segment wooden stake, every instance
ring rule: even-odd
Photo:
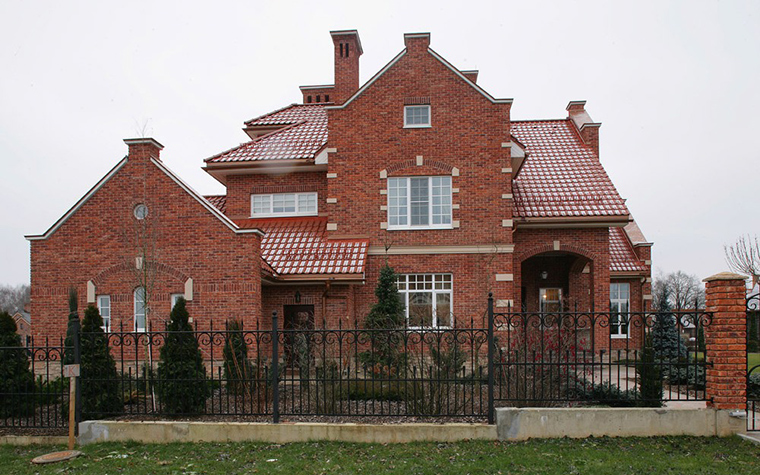
[[[71,450],[74,448],[75,442],[75,428],[76,422],[75,418],[76,398],[76,377],[70,377],[70,388],[69,411],[69,426],[68,449]]]

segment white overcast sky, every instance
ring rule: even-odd
[[[431,32],[431,47],[460,69],[480,69],[479,84],[496,97],[514,97],[514,119],[563,118],[569,100],[585,100],[591,117],[600,123],[601,160],[649,240],[654,241],[654,267],[665,272],[683,270],[701,278],[726,269],[722,247],[744,233],[760,233],[758,205],[760,102],[760,1],[606,2],[562,1],[426,2],[386,0],[371,2],[290,1],[202,2],[21,1],[3,0],[0,4],[0,174],[4,201],[0,209],[0,285],[29,282],[29,244],[22,236],[44,232],[127,152],[122,139],[142,135],[142,130],[164,144],[163,162],[204,195],[223,192],[223,187],[200,169],[203,159],[245,141],[242,121],[300,100],[299,85],[333,82],[331,29],[358,29],[362,41],[361,78],[363,83],[403,48],[403,32]]]

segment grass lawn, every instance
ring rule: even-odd
[[[748,369],[750,369],[755,366],[760,364],[760,353],[748,353]]]
[[[232,474],[255,473],[291,474],[467,474],[627,474],[760,474],[760,448],[736,437],[724,438],[667,437],[663,438],[586,439],[576,440],[562,439],[514,443],[500,442],[418,443],[387,445],[319,442],[278,445],[255,443],[216,443],[153,445],[112,443],[91,445],[81,449],[86,455],[70,461],[36,467],[29,462],[33,457],[63,448],[47,446],[0,446],[0,471],[4,474],[48,474],[67,473],[104,475],[121,473],[130,474],[172,473],[181,474]]]

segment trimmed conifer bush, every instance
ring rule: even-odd
[[[119,381],[115,363],[110,351],[107,337],[102,328],[103,320],[96,306],[90,304],[85,312],[82,326],[81,349],[81,378],[82,416],[84,420],[101,418],[121,412],[123,408],[123,403],[119,394]]]
[[[365,320],[365,328],[372,330],[391,330],[403,327],[405,322],[405,308],[400,299],[396,283],[397,276],[393,269],[387,264],[381,270],[375,292],[377,300],[370,311]],[[370,350],[361,354],[360,358],[364,364],[372,368],[373,372],[377,374],[385,374],[397,371],[404,360],[404,355],[399,349],[403,335],[397,332],[379,332],[371,332],[372,345]]]
[[[68,302],[69,308],[69,312],[66,335],[64,343],[65,347],[64,349],[63,362],[64,365],[69,365],[74,363],[74,336],[79,318],[78,315],[78,296],[76,291],[72,286],[69,290]]]
[[[159,390],[158,395],[166,414],[193,414],[202,412],[209,390],[206,378],[206,373],[198,343],[189,322],[189,316],[184,298],[180,298],[175,305],[171,313],[170,320],[166,330],[166,341],[160,351],[160,359],[158,367]]]
[[[17,332],[17,326],[12,317],[6,312],[1,312],[0,317],[0,412],[1,416],[28,415],[34,410],[34,396],[33,392],[35,388],[34,378],[30,369],[27,350],[22,347],[21,339]]]
[[[254,375],[254,370],[252,365],[248,358],[248,348],[242,333],[242,323],[236,319],[229,323],[227,336],[223,350],[223,367],[224,377],[228,391],[235,393],[246,394],[250,397],[252,386],[250,379]]]
[[[663,390],[663,383],[660,368],[657,362],[656,353],[653,343],[653,336],[650,334],[646,336],[641,359],[636,368],[640,382],[640,390],[641,400],[640,405],[646,407],[660,407],[662,404]]]

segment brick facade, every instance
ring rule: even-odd
[[[223,222],[159,167],[159,148],[139,144],[130,146],[129,154],[114,170],[111,176],[75,207],[74,212],[45,235],[31,238],[31,313],[33,317],[35,339],[51,337],[54,341],[65,333],[68,310],[67,294],[70,287],[77,289],[81,316],[88,303],[88,286],[94,286],[95,295],[109,295],[111,300],[112,328],[130,330],[134,328],[134,291],[140,282],[136,273],[136,258],[143,254],[150,273],[150,323],[160,329],[170,310],[170,294],[185,292],[188,279],[192,279],[192,297],[187,306],[199,328],[208,328],[210,316],[238,317],[252,323],[261,315],[260,235],[253,233],[237,233]],[[137,204],[146,204],[149,215],[143,220],[137,220],[133,213]]]
[[[251,219],[251,194],[317,192],[317,214],[326,221],[323,235],[281,231],[282,241],[305,243],[303,254],[321,255],[329,243],[352,241],[355,247],[369,243],[361,265],[328,262],[321,266],[304,264],[296,273],[259,260],[262,245],[259,236],[232,231],[146,158],[157,151],[144,144],[132,144],[128,162],[49,237],[32,241],[32,312],[37,319],[54,322],[38,335],[62,333],[68,285],[76,285],[84,306],[88,280],[96,284],[97,294],[112,294],[114,326],[131,324],[134,283],[130,278],[133,247],[129,240],[135,203],[146,203],[160,233],[155,246],[163,277],[154,292],[155,314],[168,314],[170,294],[182,292],[184,283],[192,277],[195,291],[188,310],[204,319],[238,317],[253,325],[271,326],[272,311],[281,315],[293,305],[312,305],[315,322],[330,325],[361,322],[375,300],[374,291],[380,270],[387,261],[399,274],[450,274],[452,278],[451,308],[455,326],[483,325],[488,294],[492,292],[499,312],[507,308],[537,310],[540,287],[562,287],[567,310],[608,312],[610,279],[623,279],[631,285],[631,310],[642,310],[649,291],[649,242],[639,248],[633,239],[626,241],[638,269],[624,275],[611,275],[610,226],[623,226],[632,219],[599,162],[599,124],[590,121],[583,102],[572,102],[567,117],[550,124],[523,124],[524,144],[512,134],[511,99],[495,99],[474,83],[478,72],[460,72],[430,48],[430,34],[409,34],[404,37],[405,49],[368,83],[359,87],[359,57],[363,52],[357,31],[333,32],[335,84],[301,87],[305,105],[293,105],[245,123],[254,140],[206,160],[205,169],[225,185],[224,214],[243,229],[255,229],[257,219]],[[444,229],[388,230],[389,177],[451,177],[451,225]],[[539,215],[518,214],[516,183],[522,166],[540,155],[528,139],[555,134],[560,128],[570,152],[550,142],[546,147],[566,156],[579,171],[572,186],[594,190],[593,199],[574,197],[584,211],[543,209],[554,204],[567,207],[560,171],[546,174],[555,189],[543,188],[535,171],[523,171],[522,208]],[[404,106],[409,104],[430,106],[430,127],[404,127]],[[537,207],[525,201],[533,193],[545,193]],[[328,271],[334,264],[342,269],[360,267],[359,273]],[[585,177],[593,176],[596,181],[585,186]],[[288,249],[275,248],[279,255],[288,254]]]

